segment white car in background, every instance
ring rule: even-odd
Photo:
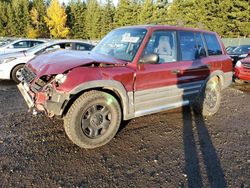
[[[8,42],[5,44],[1,46],[0,47],[0,58],[1,56],[1,55],[15,52],[23,51],[35,46],[46,42],[45,40],[29,39],[18,39],[20,40],[16,40]]]
[[[79,41],[59,40],[61,41],[53,41],[38,45],[25,51],[8,54],[7,54],[0,56],[0,80],[7,80],[11,79],[18,83],[22,80],[21,73],[24,64],[25,64],[30,60],[36,56],[43,53],[48,51],[62,49],[71,50],[86,51],[90,51],[95,46],[90,43],[81,41]]]

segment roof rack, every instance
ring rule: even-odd
[[[204,29],[204,24],[200,22],[192,22],[188,21],[188,22],[184,20],[180,19],[165,19],[161,20],[158,20],[146,22],[146,24],[160,25],[161,24],[167,24],[172,26],[187,27],[187,25],[193,24],[191,25],[197,25],[195,26],[199,29]]]

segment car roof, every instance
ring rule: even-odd
[[[41,39],[18,39],[14,40],[8,43],[10,44],[22,41],[36,41],[43,42],[47,42],[47,40]]]
[[[194,28],[179,26],[163,25],[137,25],[133,26],[127,26],[119,28],[117,29],[133,28],[151,29],[162,30],[173,30],[190,31],[196,32],[199,31],[197,32],[210,33],[215,34],[215,32],[205,30],[196,28]]]
[[[90,41],[76,40],[70,40],[64,39],[66,40],[51,40],[47,42],[50,44],[65,43],[79,43],[93,45]]]

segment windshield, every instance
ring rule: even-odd
[[[126,61],[131,62],[136,54],[147,31],[146,29],[142,29],[136,28],[138,29],[132,28],[127,28],[125,29],[121,29],[115,30],[109,33],[92,51],[102,54],[111,56],[118,59]]]
[[[49,44],[45,42],[46,43],[39,44],[33,47],[32,47],[25,51],[27,53],[35,53],[40,50],[47,46]]]
[[[250,46],[240,46],[236,48],[232,51],[235,53],[248,53],[250,50]]]

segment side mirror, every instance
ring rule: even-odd
[[[145,64],[157,64],[159,61],[159,56],[156,54],[146,54],[148,55],[144,55],[140,60],[140,63]]]

